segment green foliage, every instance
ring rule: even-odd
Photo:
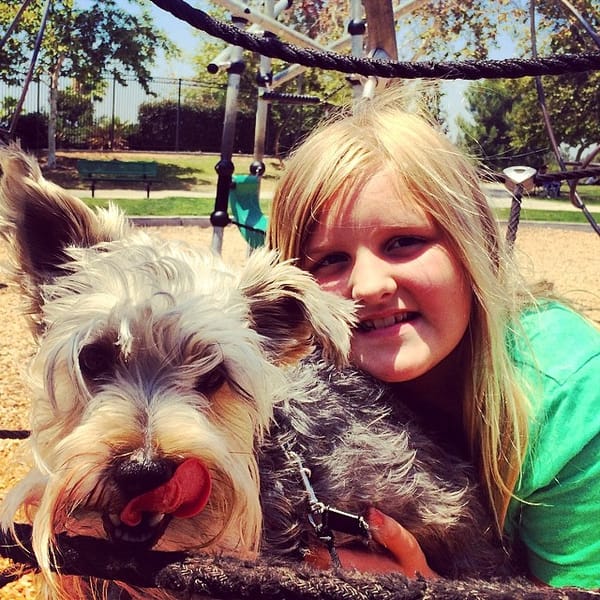
[[[133,75],[142,83],[147,82],[151,74],[150,68],[161,49],[169,55],[175,53],[175,47],[162,32],[156,30],[149,14],[141,8],[143,3],[130,0],[126,10],[115,0],[93,0],[84,4],[71,0],[54,0],[37,62],[37,73],[59,76],[67,75],[74,78],[81,87],[80,92],[89,93],[102,85],[102,77],[107,71],[114,74],[120,82],[125,75]],[[43,5],[42,0],[34,0],[24,13],[20,23],[8,42],[0,64],[0,78],[5,82],[20,83],[26,70],[40,25]],[[5,29],[15,16],[20,5],[20,0],[7,0],[0,3],[0,28]]]
[[[567,73],[563,75],[542,77],[537,81],[532,77],[471,84],[465,94],[473,122],[462,120],[458,124],[462,131],[462,144],[493,168],[504,167],[510,164],[524,164],[536,167],[554,161],[550,137],[542,113],[538,92],[540,88],[556,143],[574,150],[576,160],[580,160],[599,142],[600,118],[600,72],[589,71],[584,73]],[[590,52],[598,49],[580,21],[574,18],[561,2],[547,0],[537,3],[536,26],[536,39],[539,55]],[[600,27],[600,15],[591,0],[574,0],[571,4],[597,32]]]
[[[203,106],[197,101],[190,103],[183,103],[179,108],[176,101],[166,101],[143,103],[138,110],[138,126],[135,132],[129,136],[129,145],[130,149],[170,150],[176,147],[176,136],[178,135],[178,149],[189,151],[220,152],[223,127],[224,113],[223,106]],[[287,151],[309,132],[323,114],[321,106],[284,105],[272,120],[265,139],[265,154],[276,154],[276,150]],[[254,146],[255,111],[240,110],[236,118],[236,127],[234,141],[234,152],[252,154]],[[179,118],[179,132],[175,125]]]
[[[465,148],[493,168],[502,168],[516,163],[536,167],[553,161],[552,147],[537,94],[536,83],[532,77],[470,84],[465,94],[472,121],[459,118],[458,123],[462,133],[460,140]],[[543,96],[554,136],[558,143],[575,149],[575,160],[579,160],[598,143],[598,132],[600,128],[600,72],[589,72],[541,78]]]
[[[129,149],[129,139],[137,132],[137,127],[131,124],[122,121],[116,116],[114,120],[103,116],[88,135],[85,141],[87,147],[96,150],[124,150]]]
[[[223,107],[211,107],[205,108],[197,105],[183,104],[179,108],[176,101],[167,100],[158,102],[149,102],[141,105],[138,112],[138,129],[130,138],[130,145],[132,149],[140,148],[154,150],[169,150],[175,147],[177,132],[177,119],[179,119],[179,150],[185,150],[215,152],[219,152],[223,123]],[[247,152],[248,141],[241,139],[249,127],[253,133],[253,125],[242,115],[238,115],[237,145],[243,144]]]
[[[93,120],[93,104],[89,96],[84,96],[78,93],[73,88],[69,88],[63,91],[58,91],[57,104],[57,139],[60,144],[69,147],[77,147],[79,140],[84,140],[90,136],[94,125]]]
[[[78,3],[74,0],[55,0],[52,4],[36,64],[36,74],[49,83],[48,164],[51,168],[56,164],[55,149],[59,112],[58,79],[67,75],[77,82],[74,94],[95,97],[102,92],[107,81],[105,75],[110,72],[116,80],[123,84],[125,75],[133,75],[148,91],[149,71],[161,49],[167,56],[175,52],[175,47],[162,32],[156,30],[152,20],[140,1],[129,0],[126,10],[115,0],[92,0]],[[42,19],[42,0],[34,0],[24,13],[15,34],[10,37],[6,53],[0,61],[0,80],[22,84]],[[17,0],[0,1],[0,25],[8,24],[15,16],[21,3]],[[72,109],[83,106],[63,97]],[[64,136],[70,136],[68,128]]]
[[[496,170],[500,170],[510,165],[513,156],[519,153],[513,146],[511,136],[513,128],[510,119],[510,115],[515,99],[504,80],[494,80],[482,83],[478,82],[470,85],[465,92],[466,104],[473,122],[459,117],[458,124],[462,132],[459,142],[465,150],[491,168]]]

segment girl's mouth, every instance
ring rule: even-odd
[[[359,331],[368,332],[389,327],[393,325],[409,321],[413,319],[417,316],[417,312],[404,312],[380,318],[361,320],[358,326]]]

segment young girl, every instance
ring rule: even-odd
[[[395,92],[355,106],[353,114],[336,118],[312,134],[288,161],[272,206],[267,244],[312,273],[323,288],[357,301],[359,322],[353,334],[352,361],[362,369],[396,387],[399,396],[475,463],[498,528],[525,547],[531,578],[555,586],[600,588],[600,331],[571,307],[526,288],[505,248],[499,229],[480,188],[476,168],[425,118],[404,111]],[[344,565],[370,570],[397,570],[434,576],[410,532],[374,509],[369,514],[375,538],[392,553],[394,564],[383,554],[366,557],[348,553],[341,558]]]

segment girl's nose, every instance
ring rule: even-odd
[[[397,289],[397,285],[393,276],[390,263],[370,252],[365,251],[357,254],[355,258],[350,280],[351,298],[356,301],[362,301],[366,303],[371,303],[380,301],[388,296],[393,294]]]

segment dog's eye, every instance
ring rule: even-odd
[[[197,392],[204,394],[211,394],[222,386],[225,381],[226,377],[224,369],[222,367],[218,367],[204,374],[198,378],[194,387]]]
[[[117,353],[117,349],[114,345],[107,342],[97,342],[84,347],[80,352],[79,357],[79,366],[83,376],[87,379],[97,381],[107,378],[114,370]]]

